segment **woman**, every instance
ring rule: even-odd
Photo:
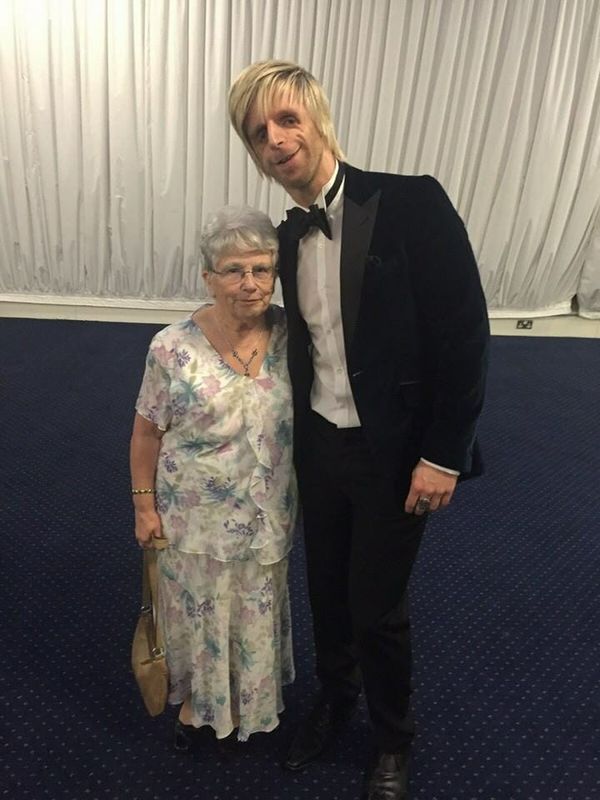
[[[291,456],[292,432],[291,394],[285,357],[286,335],[283,310],[270,304],[276,277],[277,235],[268,217],[254,209],[225,207],[209,220],[201,238],[205,281],[213,301],[199,307],[189,318],[163,329],[152,339],[137,405],[131,444],[131,466],[136,538],[142,547],[151,546],[153,536],[166,536],[170,546],[159,554],[161,608],[170,678],[169,703],[181,705],[174,742],[178,749],[189,749],[195,729],[209,724],[221,740],[238,727],[237,739],[246,741],[253,732],[274,730],[283,707],[281,687],[294,679],[287,577],[288,558],[297,508],[297,496]]]

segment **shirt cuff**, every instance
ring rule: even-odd
[[[450,475],[459,476],[460,472],[456,470],[444,467],[429,461],[423,458],[420,459],[421,462]]]

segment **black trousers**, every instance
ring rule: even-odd
[[[407,585],[426,523],[426,518],[405,513],[403,507],[411,474],[392,476],[382,473],[365,440],[360,428],[339,429],[313,412],[305,436],[297,449],[298,479],[303,510],[309,591],[313,616],[317,673],[325,691],[334,701],[354,698],[364,688],[377,746],[383,752],[397,752],[409,743],[414,735],[410,707],[411,679],[411,646],[407,599]]]

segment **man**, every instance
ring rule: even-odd
[[[230,117],[260,173],[279,182],[297,204],[280,227],[280,271],[289,332],[288,357],[294,395],[295,457],[303,510],[309,589],[314,625],[317,672],[323,691],[294,739],[284,766],[298,770],[320,756],[352,714],[359,692],[364,689],[378,753],[365,781],[365,796],[372,800],[395,800],[406,797],[408,764],[413,730],[410,712],[411,647],[406,598],[407,584],[429,513],[449,504],[459,475],[467,477],[480,471],[474,428],[482,406],[489,334],[486,307],[475,262],[463,224],[435,179],[363,172],[344,163],[322,87],[309,72],[290,62],[268,61],[246,67],[229,90]]]

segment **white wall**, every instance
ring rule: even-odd
[[[435,175],[442,182],[466,223],[478,260],[491,314],[565,314],[576,294],[582,315],[600,318],[600,4],[595,0],[171,0],[84,0],[2,0],[0,16],[0,299],[85,297],[100,306],[120,298],[194,300],[204,295],[198,265],[198,236],[206,213],[228,202],[257,204],[278,222],[287,203],[281,189],[259,179],[226,117],[226,93],[233,77],[251,61],[274,56],[296,60],[311,69],[324,83],[349,161],[363,168]]]

